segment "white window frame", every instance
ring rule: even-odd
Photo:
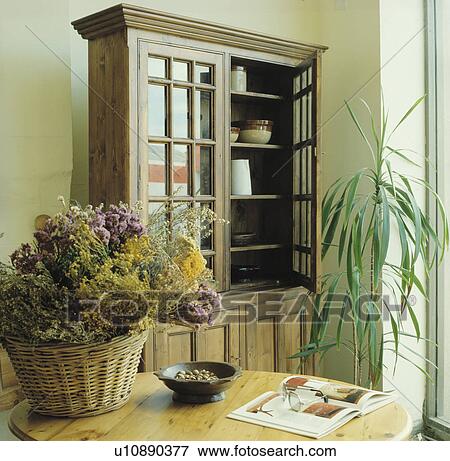
[[[439,77],[443,75],[442,63],[439,58],[442,44],[439,38],[439,28],[442,27],[438,6],[442,0],[425,0],[427,41],[426,45],[427,67],[427,125],[428,179],[434,190],[441,194],[443,193],[444,175],[444,146],[443,141],[444,131],[442,116],[443,111],[442,102],[442,83]],[[450,351],[441,351],[437,345],[443,337],[445,328],[443,317],[443,310],[447,307],[445,301],[450,295],[448,284],[444,279],[444,270],[442,265],[434,268],[429,280],[428,338],[432,341],[428,342],[428,358],[438,366],[438,370],[430,366],[428,370],[433,379],[427,383],[427,393],[426,410],[424,415],[425,433],[434,438],[450,440],[450,422],[439,416],[439,405],[443,405],[444,399],[450,398],[449,391],[445,396],[443,379],[444,371],[444,363],[443,354]],[[429,193],[428,209],[431,222],[438,228],[440,224],[435,202]]]

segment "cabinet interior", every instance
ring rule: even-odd
[[[231,64],[245,66],[247,73],[247,92],[231,90],[230,99],[231,125],[237,126],[239,121],[263,119],[273,121],[273,129],[271,138],[268,144],[245,145],[239,141],[230,145],[231,160],[244,159],[249,160],[252,191],[252,195],[244,197],[231,193],[231,214],[230,219],[231,231],[231,288],[238,289],[281,285],[292,278],[292,217],[293,213],[292,200],[293,189],[292,150],[293,137],[292,106],[293,68],[253,60],[231,57]],[[255,239],[246,245],[233,246],[233,237],[235,233],[256,233]],[[245,266],[255,267],[255,273],[245,276]]]
[[[186,18],[171,19],[167,16],[148,10],[144,16],[132,6],[122,5],[100,14],[74,22],[75,26],[89,41],[89,61],[90,85],[97,90],[90,93],[90,197],[93,202],[143,201],[145,216],[166,205],[169,224],[174,215],[167,203],[180,207],[209,207],[228,224],[214,223],[211,237],[202,241],[201,250],[221,290],[291,285],[315,291],[320,242],[318,207],[317,131],[320,54],[326,47],[284,41],[273,37],[254,37],[242,31],[209,25]],[[246,120],[269,120],[273,122],[271,140],[266,144],[230,142],[230,127]],[[236,160],[248,160],[251,180],[251,192],[233,192],[232,162]],[[233,65],[246,68],[246,90],[231,87]],[[119,21],[132,17],[137,21],[107,32],[102,27],[109,23],[112,14]],[[238,242],[235,234],[252,234],[253,238]],[[168,30],[161,36],[162,25]]]

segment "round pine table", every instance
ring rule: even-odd
[[[136,441],[173,441],[223,440],[240,441],[293,441],[314,440],[290,433],[230,419],[225,416],[264,392],[277,389],[281,380],[289,375],[279,373],[244,371],[242,376],[226,394],[225,400],[207,404],[185,404],[172,401],[172,392],[151,373],[138,374],[132,394],[128,403],[120,409],[98,416],[83,418],[67,418],[43,416],[32,411],[26,400],[18,404],[10,415],[9,428],[19,439],[45,441],[55,440]],[[338,441],[385,440],[408,440],[412,429],[411,417],[399,403],[392,403],[370,414],[353,420],[320,440]]]

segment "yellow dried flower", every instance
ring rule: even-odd
[[[187,237],[180,237],[177,242],[179,250],[178,254],[175,258],[175,262],[180,269],[182,273],[189,283],[193,282],[200,278],[206,271],[206,262],[194,240]]]

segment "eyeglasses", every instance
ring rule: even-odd
[[[273,393],[262,400],[251,406],[246,409],[246,411],[253,413],[263,413],[269,416],[273,416],[272,412],[274,411],[272,410],[266,410],[262,407],[281,394],[275,392]]]
[[[318,389],[307,387],[300,386],[294,387],[290,387],[285,383],[283,383],[282,388],[282,396],[284,401],[288,401],[290,407],[293,411],[300,412],[304,411],[306,408],[316,403],[321,402],[328,403],[328,396]],[[312,399],[303,400],[300,395],[299,390],[303,391],[312,392],[314,393],[314,398]]]

